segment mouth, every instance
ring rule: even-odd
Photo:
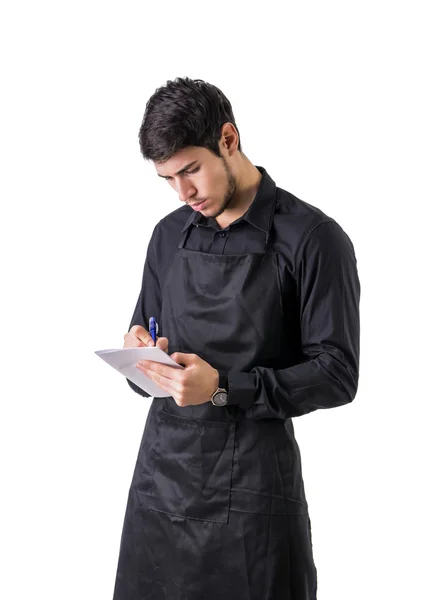
[[[206,200],[203,201],[198,203],[193,204],[189,205],[196,211],[200,211],[199,210],[203,209],[204,206],[206,202]]]

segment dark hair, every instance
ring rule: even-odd
[[[177,77],[174,81],[168,80],[165,85],[157,89],[147,102],[141,127],[139,133],[140,150],[144,158],[158,163],[167,161],[172,155],[188,146],[199,146],[207,148],[220,157],[218,142],[221,136],[221,129],[224,123],[229,122],[233,124],[238,132],[230,102],[222,92],[215,86],[200,79],[191,79],[187,77]],[[242,152],[239,135],[238,151]]]

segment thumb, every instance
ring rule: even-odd
[[[168,339],[165,337],[159,337],[157,340],[156,345],[161,349],[167,352],[168,350]]]
[[[192,354],[184,353],[180,352],[176,352],[169,356],[176,362],[185,366],[192,364],[194,361],[194,355]]]

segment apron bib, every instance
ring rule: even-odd
[[[198,406],[179,407],[171,396],[153,400],[149,411],[133,477],[123,530],[114,599],[123,600],[227,598],[231,600],[312,600],[316,598],[316,572],[312,556],[310,524],[302,477],[300,453],[294,434],[292,420],[272,419],[251,420],[239,406],[215,407],[210,401]],[[256,365],[269,368],[281,368],[280,350],[284,332],[282,301],[276,254],[273,250],[272,227],[274,204],[264,253],[232,255],[209,254],[185,249],[189,228],[185,231],[165,276],[161,317],[161,335],[169,339],[169,352],[195,353],[221,372],[236,371],[248,372]],[[247,549],[244,541],[249,539],[252,547]]]

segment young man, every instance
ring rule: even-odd
[[[243,152],[230,102],[218,88],[198,79],[179,78],[158,89],[148,102],[139,134],[142,154],[177,193],[182,206],[158,221],[148,246],[141,290],[123,347],[137,347],[152,343],[147,326],[152,315],[159,321],[160,336],[156,343],[186,368],[182,370],[143,360],[138,366],[170,395],[152,400],[129,492],[114,593],[114,600],[316,600],[317,579],[312,550],[311,527],[303,483],[300,452],[294,434],[292,419],[320,408],[331,408],[351,402],[357,392],[359,359],[359,309],[360,289],[354,248],[348,236],[333,218],[277,186],[263,167],[253,165]],[[129,381],[129,385],[140,395],[149,395]]]

